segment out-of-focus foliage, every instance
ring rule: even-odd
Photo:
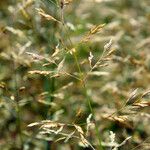
[[[27,150],[34,149],[41,150],[45,149],[56,150],[70,150],[87,149],[86,148],[99,150],[106,149],[115,149],[130,150],[134,149],[150,150],[150,116],[149,112],[150,102],[150,34],[150,0],[44,0],[1,0],[0,3],[0,149],[4,150],[13,149],[22,149]]]

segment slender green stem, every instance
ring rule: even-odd
[[[50,91],[48,92],[52,93],[49,95],[53,95],[53,94],[55,90],[55,78],[50,78],[52,79],[46,79],[51,82],[48,82],[48,84],[50,84],[51,85],[48,90]],[[52,106],[48,106],[47,114],[46,118],[48,119],[52,119],[51,114],[51,109],[50,111],[51,107]],[[46,144],[46,150],[51,150],[51,146],[52,142],[47,141]],[[52,96],[50,96],[50,101],[51,103],[54,99],[54,97]],[[46,83],[46,84],[47,84],[47,83]]]
[[[84,93],[87,99],[87,101],[90,111],[93,116],[95,125],[95,130],[98,141],[98,148],[99,150],[103,150],[103,148],[101,143],[102,139],[101,141],[101,136],[100,136],[98,127],[97,123],[95,119],[95,114],[92,107],[91,102],[92,104],[92,99],[90,97],[87,92],[86,85],[84,85],[83,89],[84,87]]]
[[[84,77],[79,63],[78,58],[76,54],[77,53],[73,53],[73,56],[79,72],[80,74],[81,81],[83,86],[84,94],[85,95],[87,100],[88,106],[92,115],[93,115],[95,122],[95,129],[96,135],[98,139],[98,148],[99,150],[103,150],[103,148],[101,144],[101,138],[99,133],[97,124],[95,118],[94,112],[91,104],[92,102],[90,101],[92,101],[88,94],[87,95],[87,90],[86,86],[84,82]],[[64,19],[63,21],[63,25],[65,29],[65,30],[67,33],[67,35],[69,35],[65,25]],[[73,44],[69,36],[68,37],[69,41],[71,46],[73,47]]]
[[[55,83],[56,81],[54,77],[52,78],[50,78],[46,77],[45,80],[44,87],[46,92],[47,90],[50,94],[50,95],[47,100],[48,102],[52,102],[54,101],[54,97],[52,96],[55,91]],[[47,0],[53,4],[54,5],[50,6],[50,10],[51,8],[55,14],[56,9],[60,7],[59,6],[57,0]],[[55,45],[56,43],[55,34],[54,32],[56,28],[56,26],[57,25],[53,24],[50,26],[53,28],[51,40],[50,40],[52,45]],[[46,115],[46,119],[52,119],[51,110],[51,106],[48,106],[47,109]],[[52,143],[54,143],[50,141],[46,141],[46,148],[44,149],[49,150],[53,149],[52,148]],[[53,64],[51,69],[54,70],[55,66],[55,64]],[[49,53],[49,48],[48,46],[47,48],[48,50],[47,49],[46,53]],[[49,67],[48,70],[50,69]],[[51,48],[50,50],[52,50]]]
[[[14,68],[15,76],[14,81],[15,79],[14,83],[15,81],[15,95],[16,109],[17,116],[16,125],[16,129],[18,132],[21,144],[21,148],[23,148],[23,141],[21,129],[21,117],[20,113],[19,98],[18,83],[17,78],[16,63],[15,61],[14,64]]]
[[[99,145],[98,143],[98,148],[99,150],[103,150],[103,148],[101,144],[101,138],[98,130],[98,126],[95,119],[95,115],[91,104],[92,102],[92,101],[88,94],[87,93],[87,89],[85,84],[83,80],[83,77],[82,79],[82,84],[83,82],[82,86],[83,85],[84,94],[86,97],[88,105],[89,108],[91,113],[93,116],[95,124],[95,129],[96,135],[98,139]],[[78,62],[77,56],[75,54],[74,58],[75,56],[75,60],[78,66],[79,70],[79,71],[82,77],[82,73],[82,72],[80,68],[80,66]]]

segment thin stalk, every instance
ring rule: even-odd
[[[84,90],[84,93],[87,99],[88,106],[92,115],[94,119],[95,126],[95,130],[98,141],[98,148],[99,150],[103,150],[103,148],[101,143],[102,139],[101,141],[101,136],[100,136],[97,123],[95,119],[95,114],[92,107],[91,102],[92,104],[92,99],[90,97],[87,93],[86,85],[83,86]]]
[[[89,109],[90,109],[90,111],[94,118],[95,122],[95,129],[96,135],[98,139],[99,145],[98,143],[98,148],[99,150],[103,150],[103,148],[101,142],[101,138],[99,133],[97,124],[95,118],[94,112],[91,104],[91,98],[88,96],[86,87],[84,81],[83,72],[82,74],[81,68],[79,64],[79,63],[76,53],[73,53],[73,56],[77,66],[78,70],[80,74],[80,77],[82,82],[84,93],[86,97]],[[62,20],[63,22],[62,21],[63,26],[67,33],[67,35],[69,35],[66,28],[64,20]],[[71,46],[73,47],[73,44],[69,36],[68,37],[69,41]],[[65,15],[62,13],[62,9],[61,11],[61,15]],[[64,18],[64,17],[65,16],[61,17]]]
[[[92,115],[93,115],[95,125],[95,129],[96,135],[98,139],[99,144],[98,142],[98,148],[99,150],[103,150],[103,148],[101,142],[101,138],[98,130],[98,126],[95,119],[95,115],[91,104],[92,102],[92,101],[88,94],[87,93],[87,89],[85,84],[83,80],[83,78],[81,79],[82,81],[83,88],[84,92],[84,96],[85,95],[87,100],[88,106]],[[76,62],[77,66],[78,64],[79,71],[82,77],[82,72],[80,66],[76,55],[73,56],[76,58],[74,58]]]
[[[54,101],[54,97],[52,96],[55,91],[55,83],[56,81],[54,77],[52,78],[46,78],[45,80],[44,87],[45,85],[45,90],[48,91],[49,91],[50,95],[50,96],[47,100],[47,101],[52,102]],[[51,41],[51,42],[54,46],[56,42],[54,34],[54,31],[56,27],[54,23],[52,26],[53,30]],[[48,106],[47,110],[46,119],[52,119],[51,110],[51,106]],[[54,13],[58,7],[57,1],[55,0],[49,0],[50,2],[54,4],[55,7],[52,6],[51,8],[55,8],[53,10]],[[52,148],[52,142],[50,141],[46,141],[46,150],[51,150]],[[53,68],[55,67],[53,63],[52,69],[55,69]]]
[[[51,78],[51,79],[48,79],[48,82],[50,80],[50,82],[49,82],[51,85],[49,90],[51,94],[52,95],[53,95],[53,94],[55,90],[55,78]],[[52,142],[50,141],[51,142],[47,141],[46,144],[46,150],[51,150],[51,146]],[[50,110],[51,106],[47,106],[50,107],[48,109],[46,118],[49,119],[51,119],[51,111]],[[52,97],[54,96],[50,96],[50,101],[51,103],[54,99],[54,97]]]
[[[18,86],[17,75],[16,66],[16,62],[14,62],[14,68],[15,76],[14,80],[15,84],[15,95],[16,109],[17,116],[16,125],[16,129],[17,129],[21,144],[21,148],[23,148],[23,141],[21,129],[21,117],[20,113],[19,100],[19,95]]]

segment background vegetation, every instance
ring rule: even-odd
[[[146,150],[150,150],[150,113],[150,99],[149,95],[150,71],[150,0],[44,0],[1,0],[0,3],[0,150],[16,149],[33,150],[76,150],[80,149],[115,150],[119,149],[126,150],[134,150],[139,149]]]

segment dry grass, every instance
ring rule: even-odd
[[[150,130],[149,126],[150,120],[149,110],[150,104],[150,53],[149,55],[150,41],[149,37],[150,31],[150,12],[149,8],[150,2],[147,0],[138,1],[130,0],[75,0],[31,0],[13,1],[9,0],[0,2],[0,63],[1,70],[0,75],[0,146],[1,150],[16,149],[21,149],[28,150],[32,149],[59,150],[77,150],[82,149],[105,150],[137,150],[135,149],[149,150],[150,134]]]

